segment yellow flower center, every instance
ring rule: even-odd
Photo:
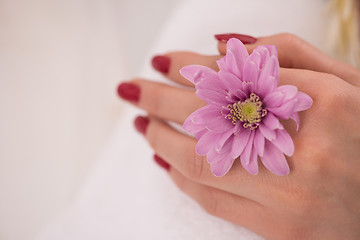
[[[267,112],[267,110],[263,108],[263,104],[260,99],[255,93],[251,93],[249,98],[244,101],[240,101],[233,104],[228,104],[227,108],[230,112],[226,117],[231,120],[234,125],[239,121],[243,123],[243,127],[245,128],[249,128],[252,130],[256,129],[261,121],[262,118],[266,116]]]

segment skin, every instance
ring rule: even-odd
[[[193,85],[178,74],[181,67],[192,64],[202,64],[218,70],[215,61],[226,53],[226,44],[218,42],[219,56],[205,56],[190,52],[175,52],[164,54],[171,58],[171,66],[166,78],[180,85],[176,87],[141,79],[131,80],[142,89],[140,99],[136,105],[148,112],[150,121],[145,136],[147,140],[157,154],[172,166],[169,171],[170,177],[181,190],[195,200],[209,213],[247,228],[269,240],[294,239],[360,239],[360,73],[357,69],[328,57],[305,41],[291,34],[281,34],[273,36],[262,37],[254,44],[246,46],[250,54],[257,45],[277,45],[281,69],[280,76],[280,85],[291,84],[312,97],[314,102],[310,109],[300,113],[301,125],[297,133],[294,121],[285,121],[284,125],[292,137],[295,145],[295,154],[287,159],[291,170],[289,175],[280,177],[266,170],[259,160],[259,173],[254,177],[243,169],[238,159],[227,175],[219,178],[212,175],[206,157],[197,155],[195,151],[196,139],[182,133],[169,126],[165,121],[170,121],[182,124],[189,114],[205,104],[202,100],[196,97]]]

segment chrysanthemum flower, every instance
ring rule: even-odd
[[[279,120],[294,119],[299,129],[300,120],[297,112],[311,108],[312,100],[308,95],[297,90],[296,86],[288,85],[278,86],[280,69],[275,46],[259,46],[249,55],[244,45],[238,39],[232,38],[227,42],[227,54],[217,62],[220,70],[217,72],[205,66],[195,65],[186,66],[180,70],[181,74],[195,85],[197,96],[206,102],[205,106],[192,113],[186,120],[183,126],[185,130],[197,138],[196,152],[200,155],[207,156],[207,160],[211,165],[212,173],[216,176],[224,176],[230,169],[236,159],[240,157],[242,166],[250,173],[254,175],[258,173],[258,156],[266,168],[277,175],[286,175],[290,172],[288,164],[284,155],[292,156],[294,152],[294,145],[292,139]]]

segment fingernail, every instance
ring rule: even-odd
[[[134,84],[130,83],[121,83],[118,87],[117,91],[119,96],[123,99],[128,101],[136,103],[139,101],[140,93],[140,88]]]
[[[252,44],[256,42],[257,40],[257,38],[247,35],[231,33],[227,33],[229,34],[218,34],[213,36],[219,41],[224,42],[226,43],[229,39],[233,38],[237,38],[238,39],[244,44]]]
[[[134,123],[135,127],[136,128],[138,132],[142,133],[144,136],[146,133],[147,127],[149,123],[149,119],[146,117],[139,116],[135,119]]]
[[[159,55],[152,58],[152,64],[153,68],[162,73],[167,74],[169,72],[170,62],[170,58],[165,56],[164,56]]]
[[[155,153],[154,158],[155,162],[161,167],[165,169],[167,171],[169,171],[170,167],[170,164],[169,164],[161,158],[156,154]]]

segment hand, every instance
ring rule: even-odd
[[[280,177],[271,173],[260,164],[258,175],[252,176],[242,168],[239,161],[235,161],[233,168],[224,177],[218,178],[212,175],[206,157],[198,156],[195,152],[195,139],[172,128],[166,121],[182,124],[189,114],[206,104],[196,96],[192,84],[179,75],[179,69],[185,65],[196,64],[205,65],[218,71],[215,61],[222,56],[204,56],[188,52],[176,52],[165,54],[165,63],[170,63],[167,68],[161,68],[168,79],[185,86],[176,87],[141,79],[135,79],[129,84],[121,84],[118,91],[122,97],[148,112],[150,117],[137,119],[137,127],[145,136],[147,140],[161,160],[157,158],[169,171],[170,176],[179,188],[194,199],[209,213],[243,226],[268,239],[360,239],[360,122],[360,72],[356,69],[326,56],[306,42],[291,34],[282,34],[273,36],[259,38],[256,43],[245,45],[250,53],[257,45],[277,45],[281,69],[280,76],[280,85],[291,84],[311,96],[314,102],[312,108],[300,114],[302,125],[297,133],[295,123],[288,121],[283,123],[295,143],[295,154],[287,158],[291,171],[289,175]],[[220,41],[218,47],[221,54],[225,54],[226,44]]]

